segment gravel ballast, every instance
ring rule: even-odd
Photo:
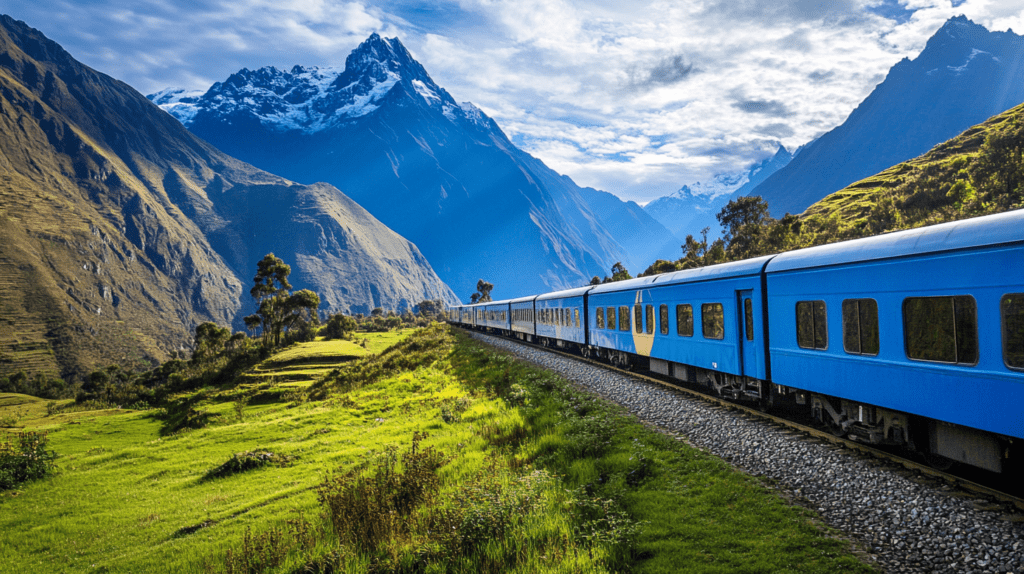
[[[574,384],[621,405],[643,421],[655,425],[724,460],[747,473],[770,478],[785,495],[818,512],[823,522],[857,540],[886,572],[1024,573],[1024,522],[1003,507],[965,494],[946,485],[913,479],[902,469],[806,436],[691,397],[654,383],[614,372],[502,338],[473,333],[473,337],[558,374]]]

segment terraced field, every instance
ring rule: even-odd
[[[279,386],[302,387],[308,386],[343,363],[381,351],[412,333],[414,329],[405,329],[400,331],[381,333],[357,333],[354,340],[318,340],[294,345],[268,359],[243,376],[244,382],[248,384],[270,384]]]

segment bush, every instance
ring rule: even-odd
[[[9,490],[26,481],[42,478],[52,473],[55,468],[54,462],[57,457],[56,452],[46,450],[48,440],[45,433],[25,432],[15,435],[13,443],[5,441],[0,444],[0,491]]]
[[[280,466],[285,466],[292,461],[295,457],[259,450],[257,451],[248,451],[234,454],[228,461],[206,473],[204,479],[218,478],[263,467],[272,464]]]

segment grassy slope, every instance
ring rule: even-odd
[[[1023,207],[1019,198],[1007,197],[992,189],[988,194],[973,174],[987,137],[1021,133],[1020,123],[1024,118],[1024,103],[995,116],[936,146],[926,154],[891,167],[875,175],[853,183],[813,204],[801,216],[813,228],[832,228],[831,233],[845,239],[993,213]],[[951,186],[961,180],[975,184],[980,194],[972,200],[962,201],[949,194]],[[836,238],[826,238],[808,243],[823,243]],[[894,210],[899,211],[899,217],[893,217]]]
[[[397,371],[355,390],[343,391],[345,375],[330,374],[321,386],[331,390],[328,400],[294,403],[276,401],[267,383],[244,411],[244,420],[235,418],[234,390],[211,391],[203,407],[222,416],[207,428],[163,437],[157,412],[74,412],[75,419],[51,428],[51,445],[61,456],[58,476],[24,486],[20,492],[0,495],[0,572],[141,572],[189,570],[238,546],[247,527],[259,532],[301,513],[311,518],[319,513],[313,488],[331,468],[348,468],[387,445],[408,445],[413,431],[428,431],[430,445],[459,457],[440,470],[446,485],[440,504],[452,504],[456,494],[497,456],[534,464],[563,476],[563,493],[582,492],[595,499],[615,498],[632,517],[646,522],[630,560],[640,572],[802,571],[807,572],[868,571],[849,554],[849,545],[819,530],[808,511],[788,505],[753,478],[732,471],[725,463],[642,426],[617,408],[574,390],[547,373],[519,363],[462,337],[442,360]],[[206,481],[202,476],[237,452],[259,448],[298,457],[289,467],[270,467]],[[593,558],[560,556],[548,549],[524,562],[521,572],[571,567],[571,571],[601,571]],[[317,343],[270,358],[317,359],[343,351],[340,341],[334,350]],[[565,506],[556,506],[531,528],[548,528],[567,536]],[[443,422],[441,412],[460,398],[468,407],[458,420]],[[416,355],[416,344],[384,362],[366,363],[396,367]],[[22,422],[31,428],[51,424],[35,400],[31,419]],[[22,403],[23,397],[0,398],[0,416],[5,402]],[[296,567],[314,550],[310,550],[289,562]]]

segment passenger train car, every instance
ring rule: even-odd
[[[635,366],[708,387],[720,395],[756,401],[767,408],[780,401],[802,405],[833,432],[871,443],[900,444],[924,453],[938,464],[957,461],[1000,473],[1024,455],[1024,216],[1022,210],[724,264],[498,302],[450,308],[449,321],[541,344],[574,349],[621,366]]]

